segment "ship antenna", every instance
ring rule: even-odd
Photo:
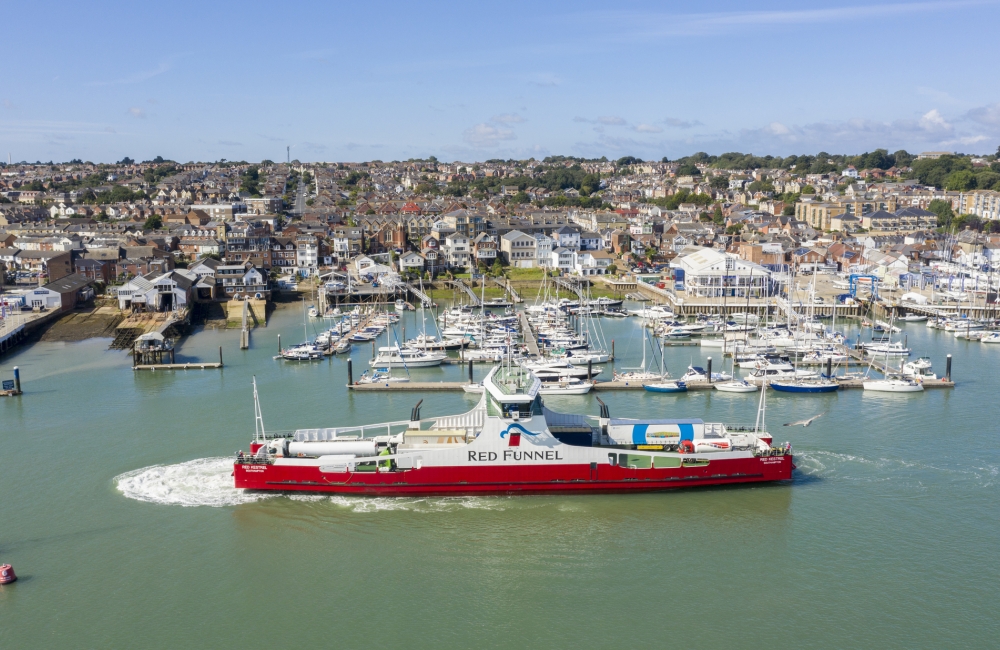
[[[256,383],[256,378],[254,374],[253,379],[253,390],[255,419],[255,440],[262,440],[266,439],[264,428]]]

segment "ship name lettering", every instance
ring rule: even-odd
[[[497,456],[496,452],[482,452],[468,451],[468,460],[471,462],[485,462],[497,460]]]
[[[517,461],[532,460],[563,460],[559,452],[554,450],[538,451],[524,451],[504,450],[504,461],[511,460]]]

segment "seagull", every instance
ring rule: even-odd
[[[804,427],[808,427],[814,421],[826,413],[824,412],[810,418],[802,420],[792,422],[783,424],[786,426],[795,426],[800,425]]]

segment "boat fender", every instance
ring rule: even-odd
[[[693,441],[689,440],[681,440],[678,446],[678,453],[695,453],[695,447]]]

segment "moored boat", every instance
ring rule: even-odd
[[[780,392],[799,393],[822,393],[833,392],[839,389],[839,384],[835,381],[823,379],[815,380],[771,380],[768,385],[773,389]]]
[[[643,388],[648,392],[663,393],[675,393],[686,392],[688,389],[686,383],[682,381],[671,381],[669,382],[664,382],[643,384]]]

